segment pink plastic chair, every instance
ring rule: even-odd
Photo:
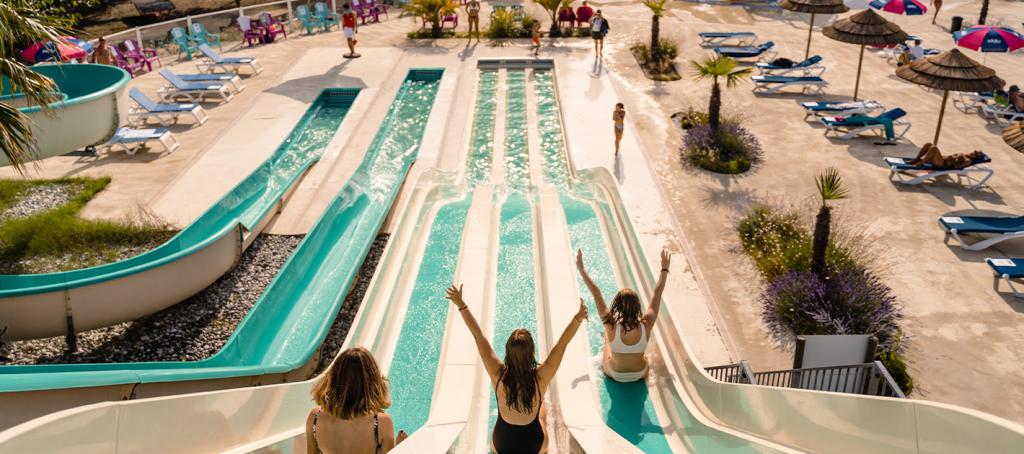
[[[141,72],[145,68],[149,71],[153,71],[149,62],[145,60],[135,60],[126,58],[121,53],[116,46],[108,46],[109,51],[117,66],[123,69],[129,73],[131,77],[134,77],[136,73]]]
[[[374,22],[379,22],[379,15],[376,8],[369,6],[369,3],[363,3],[356,0],[352,0],[351,6],[356,15],[360,20],[362,24],[366,24],[368,18],[369,19]]]
[[[286,28],[284,24],[275,20],[271,14],[267,12],[262,12],[259,16],[259,21],[261,25],[270,35],[274,40],[278,35],[282,35],[283,38],[287,38]]]
[[[156,49],[143,47],[134,40],[129,39],[122,42],[126,51],[124,57],[134,59],[138,61],[143,61],[151,67],[154,61],[159,66],[163,66]]]
[[[387,5],[383,4],[379,4],[374,0],[367,0],[365,6],[369,8],[371,13],[377,17],[376,21],[380,21],[379,17],[382,13],[388,19],[388,12]]]
[[[251,47],[258,43],[262,42],[264,35],[263,28],[258,21],[254,23],[249,17],[241,16],[238,20],[238,25],[243,34],[243,39],[248,46]]]
[[[588,6],[580,6],[576,11],[576,27],[590,28],[590,21],[593,16],[593,9]]]
[[[558,16],[557,23],[559,27],[564,27],[566,23],[570,27],[574,26],[576,19],[575,15],[571,7],[564,7],[559,10]]]

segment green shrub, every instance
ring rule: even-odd
[[[727,174],[736,174],[745,172],[750,169],[753,164],[760,161],[762,154],[762,150],[759,141],[736,121],[724,121],[717,132],[712,131],[709,123],[694,125],[685,130],[683,147],[679,150],[683,159],[693,165],[713,172]]]
[[[678,125],[682,129],[686,130],[696,126],[706,125],[708,120],[708,116],[705,112],[697,110],[690,106],[686,111],[675,112],[671,117]]]
[[[790,271],[809,271],[811,262],[811,237],[798,215],[792,212],[781,212],[762,206],[755,208],[739,222],[737,229],[743,249],[752,259],[766,281],[771,281],[780,275]],[[829,245],[826,255],[826,261],[831,268],[838,270],[847,270],[859,267],[853,253],[848,248],[833,243]]]
[[[537,18],[527,15],[517,18],[515,13],[510,10],[498,10],[492,15],[490,24],[486,32],[486,36],[490,38],[527,38],[531,36],[531,30],[534,23],[538,22]]]
[[[914,384],[913,379],[908,372],[906,363],[899,353],[892,351],[884,351],[876,356],[876,359],[881,362],[895,382],[901,389],[905,395],[910,396],[914,388]]]
[[[632,53],[640,65],[644,70],[646,76],[652,80],[665,81],[670,81],[679,80],[681,77],[675,68],[674,61],[678,54],[678,46],[673,42],[663,39],[659,39],[659,54],[661,58],[656,62],[652,57],[649,44],[645,43],[636,43],[630,49]]]

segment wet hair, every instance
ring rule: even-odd
[[[618,108],[624,108],[624,104],[620,102],[618,103],[616,103],[615,107]]]
[[[919,39],[915,39],[914,41],[915,45],[919,45],[923,42]]]
[[[626,288],[619,291],[614,298],[608,312],[602,320],[603,323],[612,326],[620,323],[625,331],[630,331],[639,327],[641,320],[641,306],[639,297],[635,291],[629,288]]]
[[[1017,85],[1013,85],[1009,88],[1009,92],[1012,93],[1014,93],[1020,91],[1020,89]]]
[[[313,400],[323,410],[333,416],[344,420],[348,420],[381,412],[391,405],[387,382],[371,353],[362,347],[348,349],[339,354],[324,376],[314,387],[312,393]]]
[[[506,392],[506,405],[510,408],[522,413],[530,413],[536,400],[538,400],[539,386],[537,379],[537,363],[535,359],[535,345],[530,331],[525,329],[515,329],[507,339],[504,363],[499,374],[499,382],[504,384]]]

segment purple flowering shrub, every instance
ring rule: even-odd
[[[763,151],[757,138],[737,122],[732,120],[728,120],[723,122],[716,135],[707,124],[694,125],[684,132],[684,141],[681,151],[682,157],[688,162],[704,169],[719,173],[735,174],[747,171],[754,164],[761,160]]]

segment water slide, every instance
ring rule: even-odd
[[[207,287],[236,265],[242,253],[280,209],[301,176],[318,160],[337,130],[358,93],[356,89],[325,89],[272,155],[193,222],[165,243],[143,254],[113,263],[65,272],[22,275],[0,275],[0,326],[7,326],[6,340],[21,340],[65,335],[69,330],[79,332],[135,319],[158,311],[178,303]],[[70,65],[65,71],[82,65]],[[103,116],[102,110],[91,115]]]
[[[18,366],[0,366],[0,407],[24,409],[18,412],[1,412],[0,421],[5,428],[32,417],[72,406],[107,400],[155,396],[305,379],[316,364],[315,356],[331,325],[415,158],[442,74],[440,70],[412,70],[404,81],[360,166],[325,211],[219,352],[211,358],[196,362],[167,362]],[[297,140],[315,149],[328,142],[340,123],[339,113],[326,115],[321,133],[316,140]],[[354,91],[325,91],[327,99],[338,93],[348,93],[343,104],[333,109],[348,109]],[[323,96],[310,112],[322,112],[330,107],[320,108]],[[291,182],[272,180],[267,185],[289,186]],[[314,114],[308,122],[316,126],[321,120]],[[287,158],[288,162],[304,161],[298,157]],[[260,197],[255,191],[250,197]]]
[[[468,165],[461,173],[427,172],[412,184],[364,303],[355,319],[345,346],[365,345],[381,362],[391,380],[396,426],[416,432],[396,452],[482,452],[486,446],[494,399],[467,330],[439,291],[451,281],[465,282],[467,302],[493,339],[503,340],[509,327],[534,327],[541,359],[576,308],[574,302],[585,292],[575,277],[573,248],[584,247],[596,281],[606,294],[630,285],[648,299],[655,279],[612,176],[605,169],[574,170],[564,143],[554,68],[543,60],[528,65],[481,65],[475,114],[468,132]],[[852,452],[1014,452],[1024,440],[1024,428],[1008,421],[963,408],[923,401],[885,398],[715,382],[692,356],[675,320],[685,316],[667,301],[651,341],[652,376],[644,382],[621,384],[606,380],[594,359],[601,345],[600,326],[592,320],[570,346],[546,403],[554,452],[782,452],[805,451]],[[0,450],[47,450],[72,445],[88,452],[170,451],[249,452],[261,449],[300,453],[312,381],[85,406],[45,416],[0,434]]]
[[[0,92],[0,102],[13,106],[33,121],[32,129],[36,140],[36,154],[33,159],[43,159],[102,144],[109,140],[126,118],[129,110],[129,102],[126,92],[131,76],[125,71],[114,66],[94,64],[55,64],[51,65],[36,65],[30,69],[53,80],[57,87],[57,99],[49,104],[53,114],[47,114],[37,105],[31,105],[21,92],[12,92],[8,79],[4,78]],[[10,165],[6,157],[0,155],[0,167]]]

